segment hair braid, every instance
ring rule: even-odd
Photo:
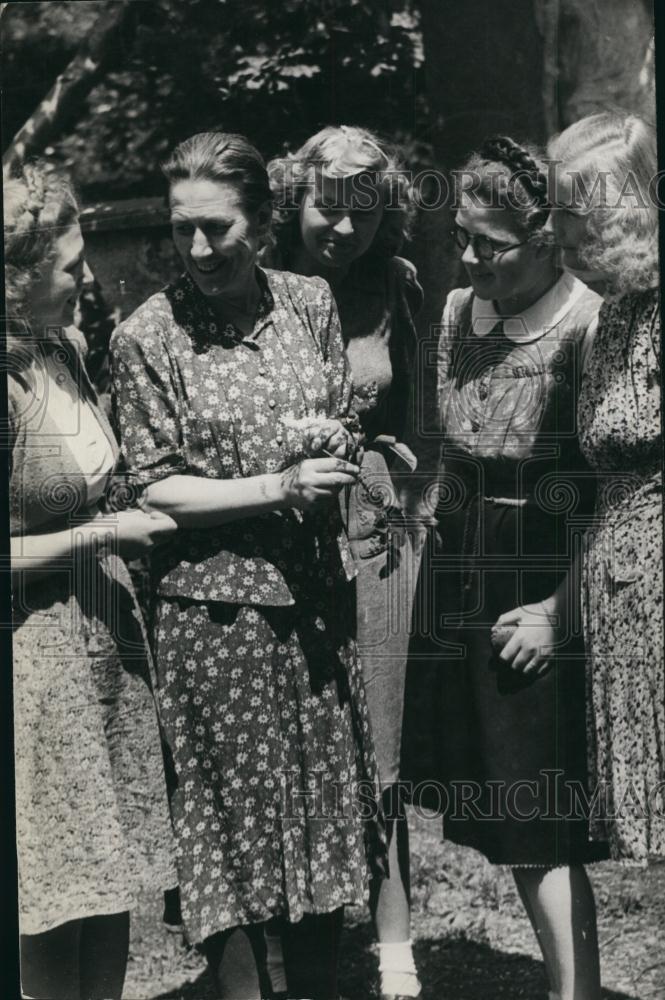
[[[519,175],[519,179],[536,202],[544,209],[549,209],[547,177],[539,165],[534,155],[526,148],[507,136],[497,136],[486,140],[481,150],[481,156],[488,160],[493,160],[503,163],[515,174]]]

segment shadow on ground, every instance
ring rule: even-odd
[[[502,952],[484,944],[464,938],[438,940],[419,939],[415,947],[415,957],[424,985],[423,1000],[547,1000],[547,988],[542,964],[529,957]],[[369,922],[346,929],[340,983],[342,995],[350,1000],[373,1000],[378,996],[376,962],[372,949],[373,937]],[[191,983],[161,994],[154,1000],[215,1000],[208,977],[205,973]],[[640,1000],[633,994],[607,990],[603,994],[604,1000]]]
[[[546,980],[542,963],[527,956],[503,952],[483,943],[460,937],[453,939],[419,939],[414,946],[416,963],[423,983],[423,1000],[547,1000]],[[371,1000],[378,996],[375,958],[370,950],[373,942],[371,927],[368,923],[349,928],[346,935],[341,983],[342,994],[352,1000]],[[639,1000],[638,996],[606,989],[603,993],[604,1000]]]

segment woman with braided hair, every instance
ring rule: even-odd
[[[129,574],[122,560],[144,554],[177,529],[171,517],[132,509],[109,514],[110,484],[119,449],[80,359],[79,342],[71,326],[85,268],[77,205],[69,185],[38,163],[26,165],[4,183],[4,227],[7,304],[7,356],[9,415],[5,438],[10,457],[10,519],[13,598],[13,654],[17,832],[22,983],[25,996],[67,1000],[121,997],[128,952],[130,911],[143,887],[159,892],[177,884],[157,714],[153,698],[152,665]]]
[[[480,850],[494,865],[509,865],[543,953],[551,997],[557,1000],[600,1000],[600,980],[593,894],[583,864],[603,856],[603,845],[589,846],[587,818],[581,813],[586,785],[583,651],[575,614],[556,622],[542,605],[565,575],[593,496],[593,478],[580,453],[576,431],[576,404],[580,376],[600,302],[598,296],[559,268],[554,248],[542,229],[548,220],[547,181],[538,154],[504,136],[490,141],[457,172],[454,238],[471,286],[450,292],[444,312],[438,356],[438,408],[442,440],[436,513],[439,545],[426,544],[414,608],[414,631],[407,674],[402,777],[415,783],[414,800],[442,812],[445,839]]]

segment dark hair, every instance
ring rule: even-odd
[[[353,152],[355,162],[362,163],[364,169],[374,174],[381,189],[385,204],[392,206],[383,215],[371,246],[365,255],[383,259],[397,254],[405,239],[409,239],[415,214],[415,205],[412,187],[398,148],[366,128],[342,125],[327,126],[312,136],[296,152],[269,161],[268,170],[275,200],[274,232],[278,249],[286,258],[301,241],[298,209],[312,182],[314,169],[324,170],[346,151]]]
[[[520,144],[508,136],[496,136],[486,140],[478,153],[473,154],[460,170],[455,172],[456,205],[464,193],[476,195],[482,203],[508,210],[514,218],[518,229],[528,238],[532,237],[540,241],[548,241],[542,231],[550,212],[547,177],[544,158],[535,147]]]
[[[199,133],[183,141],[172,152],[161,168],[170,184],[186,179],[201,179],[236,183],[240,187],[245,208],[249,211],[256,211],[262,204],[273,201],[268,176],[263,158],[245,137],[238,134],[215,131]]]

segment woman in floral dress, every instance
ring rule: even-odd
[[[663,635],[663,524],[660,365],[661,336],[658,280],[658,216],[653,179],[657,173],[655,130],[637,117],[602,113],[580,120],[554,139],[549,148],[557,170],[552,174],[553,228],[566,267],[605,296],[593,348],[584,372],[579,408],[580,438],[583,452],[600,479],[594,522],[587,535],[582,580],[584,619],[589,668],[588,689],[591,788],[596,794],[592,831],[595,836],[608,839],[613,858],[628,863],[644,864],[649,858],[665,856],[665,681]],[[605,184],[595,184],[601,171]]]
[[[85,267],[77,204],[67,183],[34,162],[4,183],[5,274],[9,313],[7,346],[9,421],[6,435],[10,461],[10,517],[13,597],[13,654],[16,809],[22,985],[26,995],[49,1000],[121,996],[129,949],[129,913],[144,888],[158,893],[176,885],[173,840],[147,641],[124,558],[137,558],[177,530],[169,516],[127,509],[108,515],[108,500],[119,449],[81,361],[80,334],[71,325]]]
[[[365,700],[353,639],[353,565],[341,524],[337,493],[357,480],[358,466],[348,462],[351,384],[333,299],[325,281],[258,269],[255,256],[269,232],[271,195],[262,159],[241,136],[204,132],[179,145],[166,164],[174,239],[187,271],[176,283],[152,297],[116,330],[111,343],[117,410],[125,456],[135,481],[145,487],[145,505],[167,512],[180,524],[180,534],[153,565],[156,589],[155,648],[161,709],[178,779],[171,803],[177,839],[182,913],[189,940],[203,944],[222,996],[258,996],[223,984],[222,952],[232,930],[282,916],[290,996],[336,998],[336,957],[343,907],[365,899],[368,857],[382,853],[374,801],[375,765]]]
[[[350,493],[347,519],[350,542],[356,563],[357,636],[388,823],[391,877],[373,882],[370,903],[379,940],[381,996],[417,996],[421,992],[410,944],[408,825],[397,795],[405,671],[412,600],[421,538],[416,491],[409,464],[414,457],[400,446],[408,432],[417,340],[414,319],[422,304],[422,292],[412,263],[396,255],[409,229],[413,206],[407,175],[395,149],[365,128],[332,125],[319,131],[287,158],[273,160],[268,167],[277,207],[276,244],[269,257],[280,266],[299,273],[325,277],[334,294],[354,384],[354,404],[365,437],[361,480]],[[411,515],[405,532],[404,513]]]

